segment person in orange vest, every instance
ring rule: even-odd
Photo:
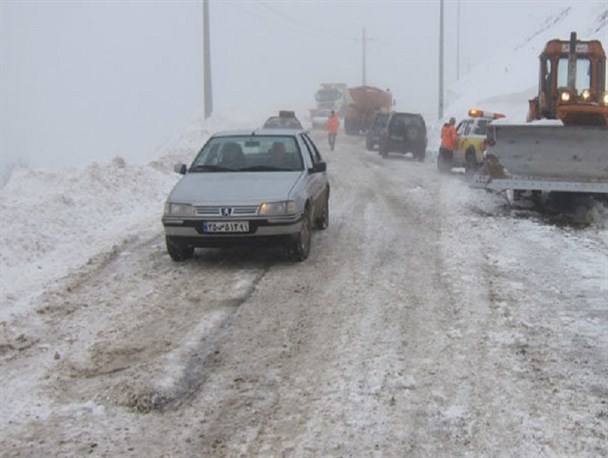
[[[439,151],[438,162],[440,170],[445,171],[449,171],[453,162],[454,151],[457,147],[458,137],[455,126],[456,121],[454,117],[451,117],[448,123],[444,124],[441,130],[441,145]]]
[[[330,148],[333,152],[334,149],[339,125],[339,118],[333,109],[330,115],[326,122],[326,129],[328,133],[328,137]]]

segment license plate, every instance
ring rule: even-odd
[[[249,232],[249,221],[234,221],[232,222],[207,222],[203,224],[203,233],[221,233],[236,232],[238,233]]]

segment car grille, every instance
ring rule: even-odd
[[[224,216],[222,209],[230,209],[231,212],[229,217],[257,216],[258,206],[254,206],[250,205],[246,206],[232,206],[226,205],[224,206],[195,206],[197,216],[214,217],[220,217]]]

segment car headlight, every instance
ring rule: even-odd
[[[569,91],[562,91],[560,95],[560,100],[563,102],[569,102],[571,98],[571,95]]]
[[[171,216],[186,217],[195,215],[195,207],[189,204],[174,203],[166,202],[164,209],[164,216]]]
[[[602,96],[601,100],[604,105],[608,105],[608,92],[604,92]]]
[[[581,93],[581,97],[584,101],[588,101],[591,97],[591,93],[589,89],[584,89]]]
[[[258,212],[258,214],[263,216],[282,215],[286,215],[295,214],[295,201],[279,201],[277,202],[265,202],[260,205]]]

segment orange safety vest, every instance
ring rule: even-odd
[[[455,127],[452,125],[445,123],[441,130],[441,147],[445,149],[453,151],[457,148],[457,144],[458,138]]]
[[[335,115],[329,117],[327,120],[326,125],[326,129],[328,132],[333,134],[337,133],[339,125],[339,118],[337,114],[333,114]]]

